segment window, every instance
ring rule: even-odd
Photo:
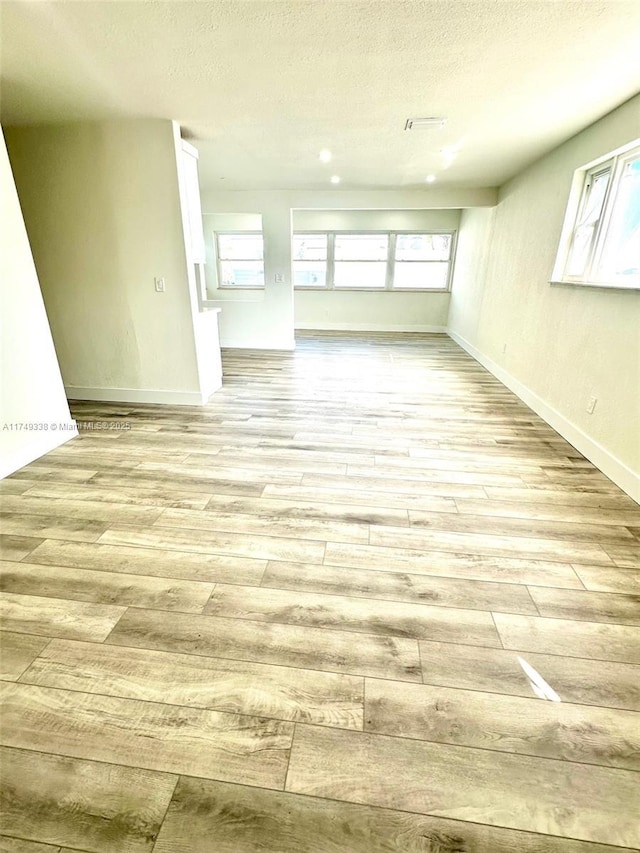
[[[434,289],[441,290],[448,289],[449,265],[452,246],[452,233],[434,234],[397,234],[395,244],[395,260],[393,280],[393,289]]]
[[[327,278],[328,238],[326,234],[311,233],[307,234],[293,234],[293,278],[295,287],[326,287]]]
[[[353,290],[448,290],[455,243],[455,232],[412,233],[382,232],[307,232],[293,234],[293,267],[294,287],[301,288]]]
[[[633,146],[599,162],[595,165],[578,170],[575,175],[574,188],[567,212],[561,243],[552,280],[571,283],[624,288],[640,288],[640,149],[635,142]]]
[[[334,288],[349,288],[384,289],[386,282],[389,234],[335,234],[334,267],[333,284]]]
[[[225,233],[217,232],[216,237],[216,249],[219,287],[226,288],[265,288],[263,252],[263,238],[261,233],[255,232]]]
[[[640,150],[635,155],[621,160],[618,165],[618,181],[612,200],[609,219],[603,230],[600,253],[597,259],[596,276],[598,280],[608,281],[624,286],[628,284],[640,288]]]
[[[605,196],[611,173],[611,163],[604,168],[590,173],[586,177],[581,207],[576,223],[568,259],[565,271],[568,277],[581,277],[585,272],[592,253],[598,226],[601,220]]]

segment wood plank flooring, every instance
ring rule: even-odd
[[[0,853],[602,853],[638,850],[640,840],[640,508],[446,336],[304,333],[294,353],[225,351],[223,388],[205,408],[73,402],[81,436],[0,482],[1,748]]]

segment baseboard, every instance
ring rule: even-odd
[[[53,431],[49,430],[33,433],[33,438],[27,445],[16,450],[0,461],[0,479],[4,478],[76,437],[78,433],[75,420],[70,420],[67,429]]]
[[[255,339],[250,341],[234,339],[228,340],[221,339],[220,345],[222,349],[259,350],[263,350],[279,352],[291,352],[295,350],[295,341],[293,338],[288,341],[282,342],[281,341],[275,342],[268,340]]]
[[[447,333],[446,326],[430,325],[405,325],[383,324],[359,323],[342,323],[317,322],[313,323],[297,323],[295,329],[301,331],[325,331],[382,332]]]
[[[200,406],[205,404],[208,398],[200,392],[192,392],[138,389],[108,388],[95,388],[72,386],[65,386],[66,396],[71,400],[81,400],[105,402],[177,405],[194,406]]]
[[[628,495],[640,504],[640,476],[604,447],[504,369],[455,332],[448,330],[447,334],[536,413]]]
[[[212,396],[218,391],[222,388],[222,374],[221,376],[216,377],[215,381],[210,388],[202,392],[203,404],[209,402]]]

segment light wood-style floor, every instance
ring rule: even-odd
[[[2,828],[1,853],[84,850],[96,853],[384,853],[613,853],[640,847],[640,628],[640,508],[446,336],[317,335],[300,336],[296,353],[225,352],[225,385],[206,408],[76,403],[73,415],[83,422],[130,423],[131,430],[93,429],[3,481]]]

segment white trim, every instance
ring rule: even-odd
[[[600,156],[592,161],[579,168],[582,170],[590,170],[604,163],[608,160],[628,153],[638,146],[640,138],[636,138],[612,151]]]
[[[355,331],[359,332],[363,331],[380,332],[400,332],[435,333],[446,334],[447,330],[445,326],[439,325],[407,325],[387,324],[365,323],[334,323],[321,321],[317,321],[312,323],[295,323],[295,329],[302,331]]]
[[[125,403],[143,403],[174,405],[201,406],[207,402],[208,396],[199,392],[194,392],[158,390],[112,388],[96,388],[72,386],[65,386],[65,391],[69,400],[83,400]]]
[[[603,446],[578,427],[531,390],[454,331],[448,329],[447,334],[460,346],[522,400],[528,406],[627,494],[640,504],[640,474],[635,472]]]
[[[262,230],[233,230],[229,231],[223,230],[213,230],[213,245],[216,267],[216,289],[230,291],[260,291],[264,293],[266,289],[266,274],[264,252],[265,245],[264,234]],[[260,259],[250,258],[220,258],[219,236],[237,236],[247,235],[259,236],[262,240],[262,256]],[[262,285],[226,285],[222,284],[222,277],[221,264],[228,261],[233,262],[237,261],[250,263],[261,261],[262,265],[262,273],[263,281]]]
[[[68,422],[74,425],[73,429],[68,429],[56,431],[41,431],[33,434],[34,439],[26,446],[22,447],[10,454],[0,462],[0,479],[4,478],[78,436],[78,432],[75,419]]]
[[[317,293],[321,292],[342,293],[387,293],[391,292],[395,293],[412,294],[436,293],[441,294],[451,292],[448,288],[424,288],[398,287],[390,289],[381,287],[377,288],[373,287],[348,287],[344,286],[329,288],[331,287],[304,285],[293,286],[296,294],[310,292]]]
[[[572,284],[583,286],[599,286],[614,289],[640,289],[636,275],[630,284],[624,281],[610,282],[598,279],[600,263],[613,213],[616,204],[622,173],[628,160],[637,158],[640,151],[640,137],[623,146],[574,171],[559,243],[551,276],[552,282]],[[590,195],[590,189],[595,178],[604,172],[609,175],[600,213],[595,225],[590,241],[588,254],[583,271],[578,275],[569,275],[566,270],[571,254],[579,222]]]
[[[222,374],[217,374],[211,388],[202,390],[201,397],[202,401],[201,405],[204,405],[208,403],[213,395],[222,388]]]
[[[295,339],[293,338],[287,341],[279,341],[275,342],[272,340],[256,338],[249,339],[239,339],[221,340],[220,345],[222,349],[260,350],[278,351],[287,352],[295,350]]]
[[[183,152],[195,158],[195,159],[199,159],[199,151],[192,144],[185,140],[181,138],[181,145]]]

